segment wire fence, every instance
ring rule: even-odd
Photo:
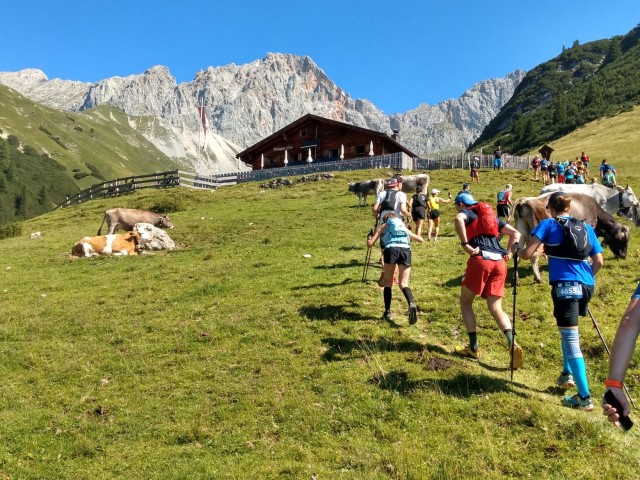
[[[294,165],[277,168],[232,172],[210,175],[202,175],[191,172],[177,170],[120,178],[97,184],[72,196],[67,196],[66,200],[55,208],[63,208],[99,198],[107,198],[130,194],[137,190],[149,188],[170,188],[179,186],[191,188],[210,189],[246,182],[267,180],[275,178],[306,175],[316,173],[384,168],[398,171],[409,170],[469,169],[474,157],[482,168],[494,168],[494,155],[489,155],[462,153],[449,155],[440,155],[435,158],[413,158],[401,152],[388,155],[361,157],[347,160],[319,159],[304,165]],[[507,155],[503,155],[501,169],[529,169],[530,158]]]

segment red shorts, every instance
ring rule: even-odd
[[[506,262],[503,260],[496,261],[483,259],[481,255],[469,258],[462,282],[462,285],[466,287],[475,294],[484,298],[491,296],[503,297],[507,271]]]

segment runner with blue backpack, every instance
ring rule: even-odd
[[[563,191],[550,194],[546,208],[551,216],[538,224],[532,231],[532,239],[525,249],[512,248],[513,253],[521,258],[529,259],[542,244],[548,259],[549,280],[554,308],[553,312],[560,334],[563,357],[563,369],[557,380],[557,385],[565,389],[577,386],[578,394],[571,396],[564,396],[562,404],[572,408],[589,411],[594,409],[591,397],[585,363],[581,349],[578,328],[578,317],[587,315],[589,302],[593,295],[595,283],[595,275],[603,265],[602,248],[592,226],[581,220],[576,220],[568,214],[571,207],[571,197]]]
[[[548,173],[549,162],[547,158],[543,157],[541,160],[540,165],[540,169],[542,173],[542,180],[545,186],[549,183],[549,171]]]
[[[398,271],[398,284],[407,301],[409,310],[409,324],[415,324],[417,320],[417,308],[415,304],[413,294],[409,286],[411,266],[411,256],[410,241],[413,240],[419,243],[423,243],[424,239],[410,231],[401,219],[393,211],[384,215],[382,224],[367,241],[368,247],[371,248],[379,238],[384,246],[383,254],[384,262],[384,288],[383,292],[384,306],[383,318],[388,321],[392,321],[391,309],[393,276],[397,265]]]
[[[500,191],[497,195],[497,216],[502,218],[508,219],[510,215],[510,208],[513,204],[511,200],[512,194],[512,184],[507,184],[504,190]]]

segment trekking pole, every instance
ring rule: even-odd
[[[361,281],[364,283],[366,280],[368,269],[370,264],[370,260],[372,248],[367,245],[367,250],[364,269]],[[380,217],[376,216],[374,226],[370,230],[367,236],[368,241],[374,234],[378,226],[379,218]]]
[[[367,251],[365,259],[365,263],[362,278],[361,280],[363,283],[366,282],[366,279],[370,262],[370,260],[372,248],[367,245]],[[368,234],[367,236],[367,240],[371,238],[374,234],[374,229],[372,228]]]
[[[592,321],[594,327],[597,331],[602,342],[609,356],[612,356],[609,348],[607,345],[603,335],[589,307],[586,308]],[[632,398],[626,385],[623,383],[624,390],[630,402],[635,410],[637,408]]]
[[[517,281],[518,277],[517,273],[518,265],[518,257],[517,252],[513,256],[514,262],[513,285],[513,299],[512,322],[512,337],[510,361],[510,381],[513,382],[514,362],[514,353],[516,333],[515,325],[516,321],[516,308],[517,286]]]

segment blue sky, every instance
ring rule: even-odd
[[[233,63],[239,65],[263,58],[269,52],[307,55],[339,86],[354,98],[367,98],[388,114],[410,110],[422,103],[434,104],[450,98],[457,98],[478,81],[504,76],[517,68],[527,70],[558,55],[564,46],[625,34],[640,23],[640,0],[576,1],[550,0],[527,1],[467,0],[326,0],[313,2],[305,0],[236,0],[228,2],[210,0],[0,0],[0,71],[15,71],[26,68],[40,68],[48,77],[95,82],[108,77],[138,74],[155,65],[166,65],[179,82],[191,81],[199,69]]]

